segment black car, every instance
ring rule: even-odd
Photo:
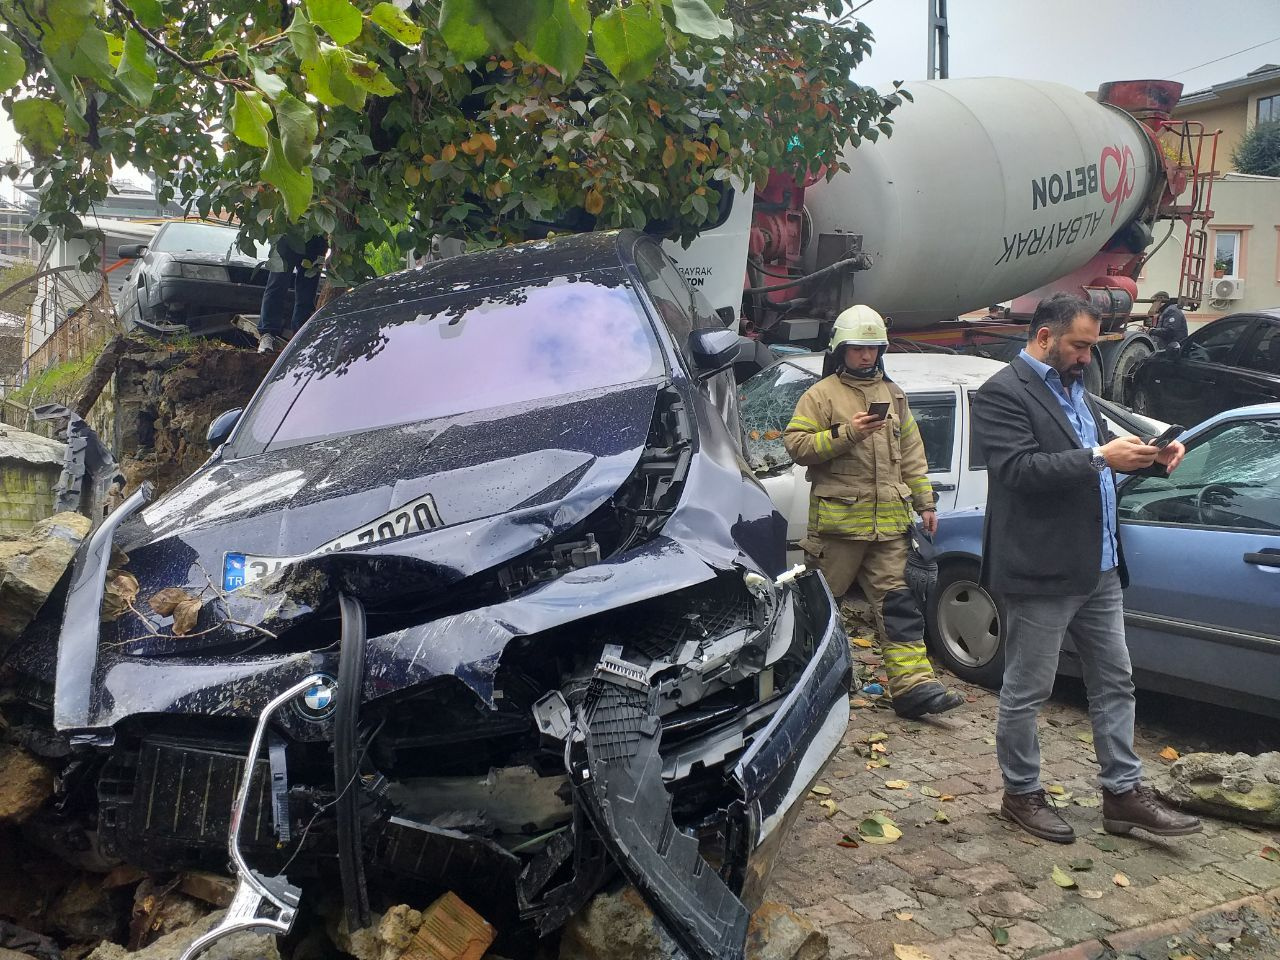
[[[691,957],[741,957],[748,916],[801,801],[848,725],[849,647],[822,577],[784,568],[785,525],[744,461],[731,416],[737,336],[699,304],[657,242],[635,231],[585,235],[452,258],[369,283],[325,307],[290,342],[243,413],[215,422],[214,443],[236,423],[207,465],[155,504],[141,491],[102,524],[75,567],[54,663],[34,641],[16,660],[78,756],[66,790],[91,812],[103,853],[149,867],[224,866],[229,843],[245,899],[266,929],[287,930],[304,892],[341,887],[350,923],[360,926],[373,908],[453,889],[502,930],[501,953],[524,956],[619,871],[639,888]],[[99,627],[99,600],[115,546],[139,584],[133,610]],[[247,754],[257,774],[241,780]]]
[[[126,329],[137,329],[154,336],[189,333],[205,337],[231,332],[234,315],[258,315],[267,278],[270,249],[257,244],[253,255],[246,254],[237,246],[237,227],[198,221],[172,221],[162,225],[148,244],[121,245],[117,252],[120,259],[139,259],[125,281],[117,310]],[[292,312],[291,293],[285,309]]]
[[[1142,362],[1134,372],[1130,396],[1134,409],[1149,416],[1191,427],[1224,410],[1280,400],[1280,309],[1230,315],[1214,321],[1193,332],[1178,349],[1160,351]]]

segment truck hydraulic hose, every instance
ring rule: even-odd
[[[837,261],[815,272],[779,284],[748,288],[744,290],[744,294],[756,294],[769,293],[790,288],[817,280],[825,276],[844,269],[855,270],[868,270],[872,264],[871,258],[863,253],[855,256]]]

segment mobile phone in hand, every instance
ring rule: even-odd
[[[1182,425],[1172,424],[1160,435],[1149,440],[1148,445],[1163,449],[1183,432],[1185,428]]]
[[[883,420],[888,414],[891,404],[890,402],[874,402],[869,405],[867,413],[877,420]]]

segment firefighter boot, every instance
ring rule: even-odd
[[[895,712],[900,716],[909,719],[916,719],[927,714],[941,713],[959,706],[965,701],[960,694],[947,690],[934,674],[923,639],[924,622],[914,597],[909,589],[894,589],[885,595],[881,605],[882,647],[889,688]]]

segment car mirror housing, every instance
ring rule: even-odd
[[[694,330],[689,336],[691,353],[700,378],[705,379],[731,366],[738,357],[739,347],[739,337],[736,331],[716,328]]]
[[[143,256],[146,249],[146,244],[124,244],[117,247],[117,257],[122,260],[129,259],[137,259]]]
[[[206,437],[207,444],[210,451],[215,451],[228,439],[243,412],[243,408],[234,408],[224,412],[216,417],[209,426]]]

